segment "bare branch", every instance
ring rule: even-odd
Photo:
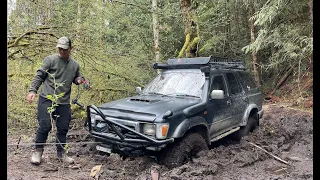
[[[59,28],[57,27],[49,27],[43,26],[45,27],[40,27],[36,29],[32,30],[29,31],[24,33],[17,38],[8,42],[8,48],[14,47],[18,45],[19,41],[26,36],[34,34],[38,34],[47,35],[54,37],[58,39],[58,38],[55,34],[47,32],[41,32],[41,30],[45,30],[53,28]]]
[[[277,160],[290,166],[290,164],[286,161],[285,161],[278,157],[269,152],[261,147],[253,143],[249,142],[248,143],[253,146],[258,148],[259,149],[263,151],[269,155],[273,157]]]

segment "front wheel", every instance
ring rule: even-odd
[[[180,166],[190,161],[192,157],[197,155],[200,151],[205,150],[209,149],[208,148],[207,144],[204,138],[198,133],[197,133],[191,132],[193,133],[188,133],[181,139],[165,148],[158,158],[160,163],[160,164],[164,164],[166,166],[170,169]]]

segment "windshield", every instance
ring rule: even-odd
[[[190,70],[172,70],[166,71],[160,74],[151,81],[142,92],[144,94],[152,94],[173,95],[190,96],[201,97],[202,92],[205,79],[204,72],[203,74],[200,70],[196,70],[192,69]]]

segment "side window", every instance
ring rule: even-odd
[[[248,89],[248,90],[253,89],[257,87],[255,82],[253,78],[249,73],[243,72],[238,72],[239,75],[243,81],[244,81],[245,85],[244,87]]]
[[[239,86],[238,82],[235,77],[233,73],[226,73],[226,75],[230,91],[230,95],[234,95],[240,93],[241,91],[240,87]]]
[[[224,82],[223,77],[222,75],[218,75],[214,77],[212,81],[211,87],[211,91],[214,90],[223,90],[225,95],[226,93]]]

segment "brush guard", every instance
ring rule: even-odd
[[[163,147],[167,144],[174,142],[173,138],[162,140],[157,140],[128,127],[113,120],[106,118],[99,108],[93,105],[87,105],[87,119],[85,124],[87,124],[89,133],[97,140],[101,142],[105,145],[108,145],[112,151],[118,153],[127,155],[131,154],[137,150],[146,150],[146,148],[151,147],[157,150]],[[102,120],[101,122],[105,123],[112,131],[112,133],[108,132],[97,132],[93,126],[92,126],[90,110],[92,110],[98,114]],[[132,134],[128,136],[128,133],[122,133],[124,132],[129,132]]]

